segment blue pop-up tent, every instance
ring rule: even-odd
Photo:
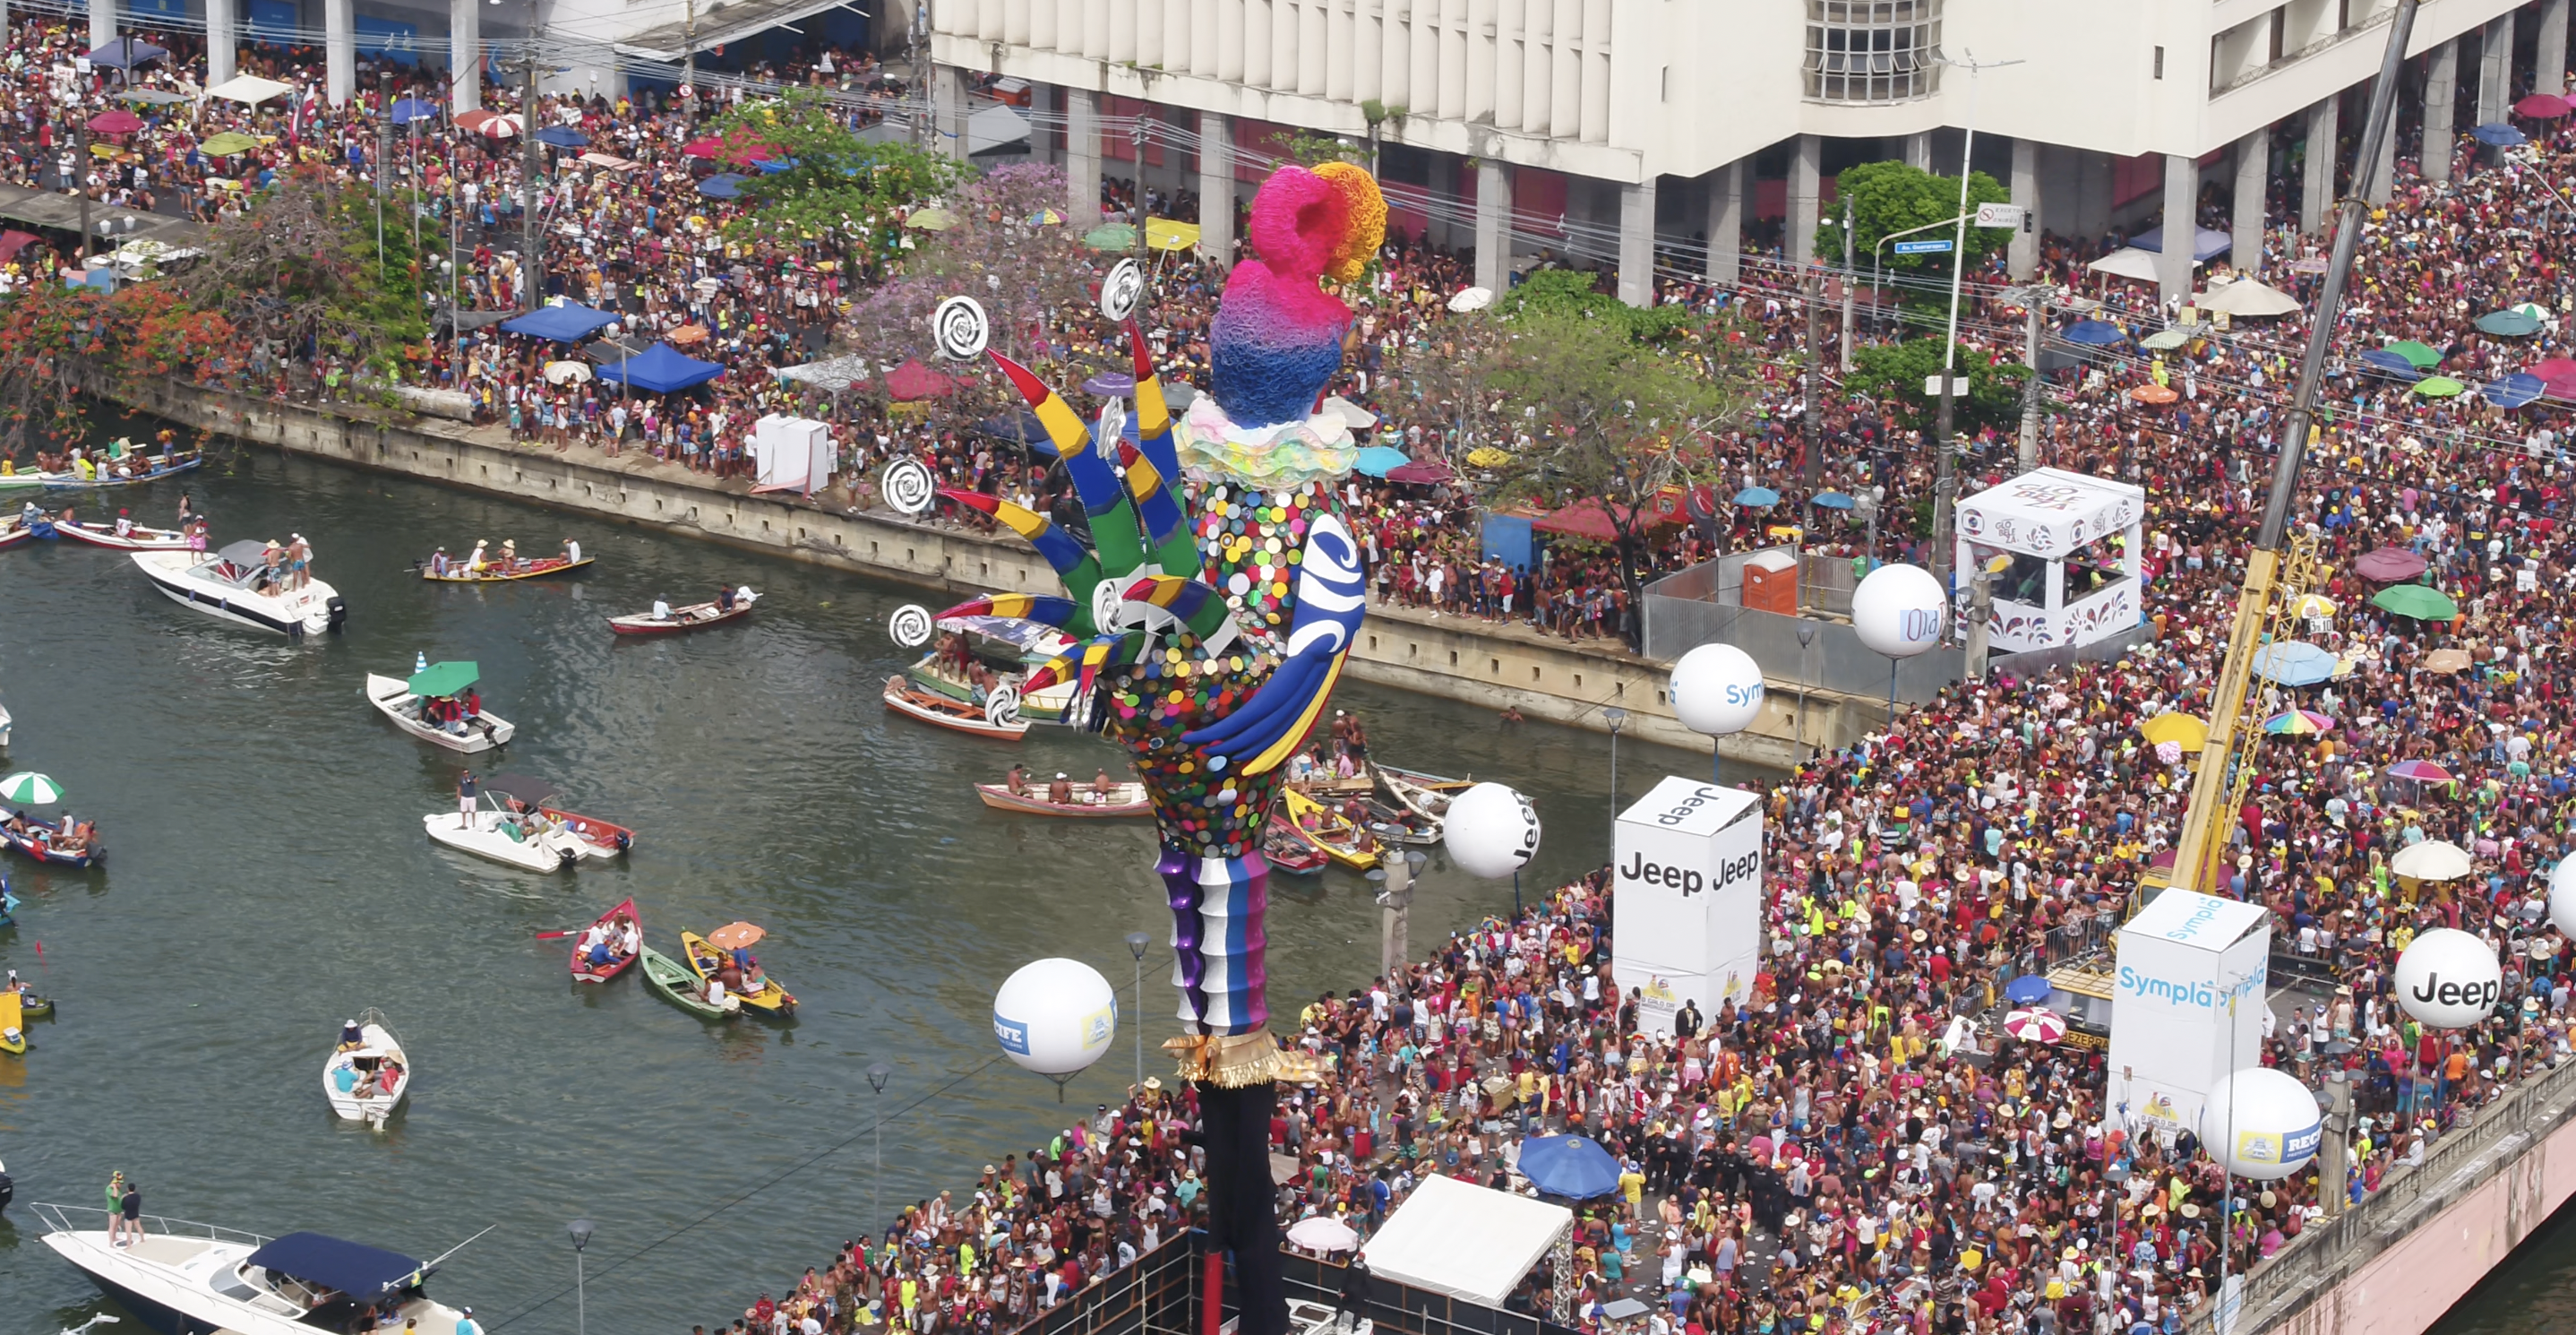
[[[501,324],[502,331],[569,343],[578,342],[617,321],[621,317],[576,303],[545,306]]]
[[[724,369],[721,364],[692,358],[663,342],[658,342],[644,352],[626,360],[604,364],[597,373],[600,380],[624,383],[636,389],[664,393],[686,389],[716,378]]]

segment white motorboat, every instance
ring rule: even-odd
[[[369,701],[399,728],[412,736],[470,755],[508,744],[516,732],[514,724],[478,706],[472,718],[461,718],[442,723],[424,719],[424,702],[449,699],[474,681],[471,664],[440,663],[430,670],[468,668],[461,682],[453,682],[453,674],[442,678],[427,696],[415,691],[410,681],[373,674],[366,676],[365,694]],[[417,673],[411,681],[419,681],[429,673]]]
[[[305,1231],[275,1238],[156,1216],[143,1217],[139,1236],[127,1246],[110,1242],[105,1209],[38,1203],[31,1207],[47,1226],[41,1241],[86,1276],[101,1292],[152,1330],[163,1332],[233,1331],[234,1335],[305,1335],[347,1328],[365,1306],[391,1309],[391,1327],[444,1334],[455,1329],[463,1313],[427,1297],[422,1287],[446,1256],[424,1263],[403,1254]]]
[[[0,750],[5,750],[9,745],[13,719],[9,712],[4,706],[0,706]]]
[[[346,604],[330,585],[317,579],[293,590],[283,587],[276,569],[265,564],[266,547],[257,541],[232,542],[214,555],[189,551],[146,551],[133,553],[132,560],[167,597],[225,621],[298,639],[309,633],[340,629],[346,620]]]
[[[434,843],[529,871],[547,872],[571,867],[589,853],[583,838],[551,817],[537,812],[515,813],[503,810],[496,795],[486,792],[470,820],[457,812],[433,812],[423,817],[424,828]]]
[[[335,1114],[344,1121],[363,1121],[379,1131],[406,1097],[415,1075],[409,1056],[380,1011],[370,1007],[360,1013],[357,1022],[358,1037],[355,1046],[336,1044],[322,1072],[322,1087]]]

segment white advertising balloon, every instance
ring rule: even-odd
[[[1686,727],[1705,735],[1720,736],[1736,734],[1751,724],[1762,707],[1765,691],[1763,673],[1750,655],[1733,645],[1713,643],[1696,646],[1675,663],[1669,679],[1669,697],[1675,714]]]
[[[1021,1067],[1051,1076],[1071,1075],[1088,1067],[1108,1049],[1116,1032],[1117,1000],[1113,987],[1097,969],[1076,959],[1046,958],[1025,965],[1005,981],[994,999],[994,1036],[1011,1060]]]
[[[2565,935],[2576,939],[2576,853],[2562,857],[2551,875],[2548,899],[2549,920]]]
[[[2208,1152],[2236,1176],[2268,1181],[2286,1178],[2303,1167],[2315,1156],[2324,1135],[2317,1097],[2296,1078],[2274,1068],[2254,1067],[2236,1071],[2218,1080],[2201,1112],[2199,1135]]]
[[[2410,1015],[2433,1028],[2463,1029],[2486,1017],[2502,998],[2501,964],[2494,950],[2478,937],[2463,931],[2441,927],[2421,934],[2401,953],[2392,976],[2401,1006]]]
[[[1526,797],[1505,785],[1481,782],[1453,798],[1444,819],[1444,842],[1453,860],[1471,875],[1489,879],[1511,875],[1530,861],[1539,845],[1541,828],[1535,809]]]
[[[1914,565],[1894,564],[1883,566],[1866,576],[1853,592],[1851,622],[1863,643],[1875,652],[1896,658],[1912,657],[1938,645],[1945,597],[1940,583],[1930,572]]]

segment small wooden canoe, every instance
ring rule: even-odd
[[[1369,815],[1366,828],[1379,843],[1387,845],[1428,845],[1438,843],[1442,838],[1443,822],[1423,815],[1392,802],[1373,798],[1367,804]]]
[[[1265,860],[1273,871],[1301,877],[1319,874],[1332,860],[1310,841],[1302,836],[1286,818],[1274,812],[1264,832],[1262,851]]]
[[[30,541],[35,537],[34,530],[27,525],[21,517],[13,515],[0,522],[0,549],[4,549]]]
[[[130,526],[125,533],[119,535],[113,524],[102,524],[83,521],[55,521],[52,528],[57,536],[111,549],[130,551],[159,550],[189,550],[189,535],[175,530]]]
[[[87,868],[103,861],[104,847],[96,842],[76,847],[65,847],[60,842],[58,824],[25,816],[16,824],[0,824],[0,841],[16,851],[41,863]]]
[[[1423,772],[1400,769],[1370,761],[1369,769],[1379,785],[1405,809],[1436,822],[1444,820],[1450,799],[1473,785],[1471,780],[1452,779]]]
[[[633,830],[541,802],[536,809],[538,813],[556,822],[581,844],[580,855],[585,858],[607,858],[621,855],[631,848],[635,838]]]
[[[993,709],[919,690],[900,675],[889,679],[883,695],[888,708],[935,726],[1000,741],[1015,742],[1022,740],[1031,725],[1014,710],[997,723]]]
[[[1283,804],[1295,833],[1337,863],[1354,870],[1364,871],[1376,866],[1379,861],[1374,839],[1365,830],[1357,828],[1346,818],[1292,787],[1283,794]],[[1307,828],[1311,816],[1317,828]]]
[[[668,619],[657,619],[648,612],[606,619],[613,633],[623,635],[662,635],[684,633],[744,618],[751,614],[752,601],[738,599],[731,610],[722,609],[713,601],[674,609]]]
[[[743,1006],[775,1016],[793,1016],[797,1000],[772,978],[764,977],[763,986],[757,991],[738,995]],[[702,982],[721,966],[722,954],[697,933],[683,931],[681,939],[690,971]]]
[[[22,1014],[29,1019],[51,1019],[55,1013],[55,1003],[53,999],[40,996],[31,992],[20,992],[19,996],[21,1001]]]
[[[1067,803],[1052,802],[1044,791],[1033,787],[1027,794],[1012,794],[1006,784],[976,784],[976,792],[985,805],[1002,810],[1057,817],[1100,819],[1151,816],[1151,808],[1142,782],[1131,781],[1113,785],[1105,800],[1089,782],[1074,785],[1073,800]]]
[[[585,951],[582,943],[590,934],[587,930],[576,939],[570,955],[570,970],[575,980],[584,983],[604,983],[616,977],[635,962],[636,953],[616,953],[616,945],[625,925],[633,924],[640,944],[640,919],[631,896],[596,919],[592,927],[605,933],[599,958]]]
[[[740,1012],[740,999],[728,995],[723,1006],[711,1004],[705,998],[703,980],[687,967],[645,945],[640,951],[643,975],[648,985],[666,1000],[701,1019],[722,1020],[731,1018]]]
[[[587,556],[574,560],[558,556],[506,563],[488,562],[479,573],[467,571],[463,562],[451,561],[448,574],[435,574],[433,567],[425,561],[421,566],[421,577],[427,582],[475,583],[515,581],[567,573],[594,563],[596,558]]]

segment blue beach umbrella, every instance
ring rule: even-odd
[[[2545,392],[2546,384],[2539,377],[2524,373],[2514,373],[2483,387],[2480,394],[2492,406],[2508,409],[2521,408],[2537,400]]]
[[[740,199],[739,185],[745,178],[736,174],[724,173],[705,178],[698,183],[696,189],[703,196],[719,199]]]
[[[2482,144],[2500,147],[2518,146],[2528,142],[2527,135],[2508,123],[2497,122],[2478,125],[2471,133]]]
[[[1817,494],[1810,498],[1810,504],[1822,508],[1846,511],[1855,508],[1855,498],[1844,493],[1830,491]]]
[[[2023,975],[2009,981],[2004,988],[2004,994],[2007,1000],[2016,1005],[2025,1006],[2038,1004],[2045,1001],[2053,989],[2045,977],[2037,975]]]
[[[1740,491],[1733,497],[1733,503],[1739,506],[1750,508],[1766,508],[1777,504],[1781,497],[1777,491],[1767,487],[1751,486]]]
[[[1382,477],[1410,461],[1401,450],[1383,446],[1371,446],[1360,450],[1354,467],[1357,471],[1372,477]]]
[[[1621,1165],[1598,1143],[1577,1134],[1531,1138],[1523,1143],[1518,1163],[1519,1170],[1541,1193],[1577,1200],[1596,1199],[1618,1191]]]
[[[2117,325],[2102,321],[2087,320],[2078,322],[2061,331],[2060,337],[2069,342],[2087,346],[2108,346],[2128,341],[2128,335]]]
[[[2263,646],[2255,655],[2253,669],[2256,674],[2283,685],[2297,687],[2317,684],[2331,678],[2338,661],[2336,655],[2314,644],[2298,641],[2286,641]]]
[[[586,147],[590,141],[589,137],[578,130],[567,126],[550,126],[538,131],[534,137],[537,141],[554,147],[567,149]]]
[[[2358,361],[2376,371],[2411,382],[2422,378],[2425,372],[2402,354],[2388,349],[2374,349],[2360,353]]]
[[[415,98],[404,98],[395,102],[390,110],[390,117],[395,124],[409,124],[414,122],[437,119],[443,112],[437,103]]]

